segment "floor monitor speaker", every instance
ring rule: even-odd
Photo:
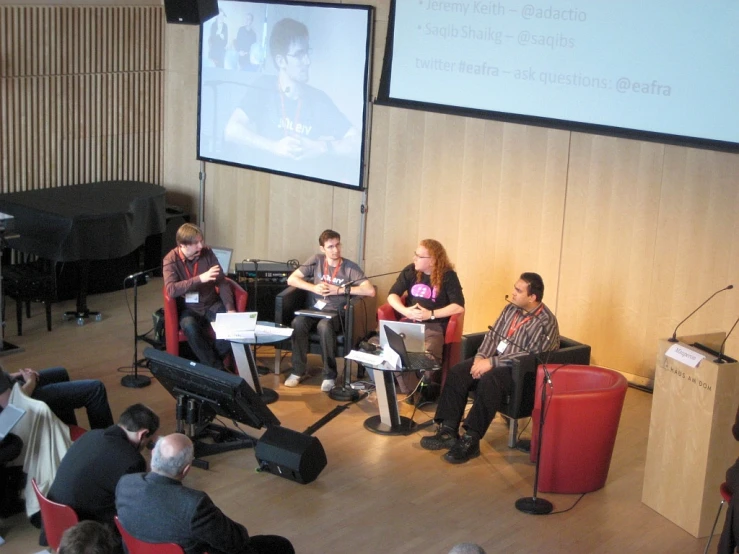
[[[259,471],[265,471],[304,484],[314,481],[327,464],[326,454],[318,438],[279,426],[271,426],[267,430],[258,441],[255,451],[255,455],[259,464]]]
[[[180,24],[187,24],[198,25],[205,22],[209,19],[218,14],[218,5],[217,0],[164,0],[166,17],[167,23]]]

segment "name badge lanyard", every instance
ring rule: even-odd
[[[333,273],[331,275],[329,283],[333,283],[339,270],[341,266],[342,261],[340,258],[338,265],[334,269]],[[323,276],[322,274],[321,280],[325,281],[324,276],[329,273],[329,267],[327,257],[324,261]]]
[[[530,320],[532,319],[532,314],[524,318],[518,323],[519,316],[519,312],[517,312],[514,317],[505,338],[510,339],[516,332],[516,331]],[[541,305],[534,315],[538,315],[542,309]]]
[[[195,262],[192,273],[187,265],[187,261],[185,257],[179,251],[178,254],[183,264],[187,276],[190,280],[196,275],[198,275],[199,260]]]

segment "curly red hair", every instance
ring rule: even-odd
[[[454,270],[454,266],[449,259],[445,249],[441,243],[433,239],[425,239],[419,242],[422,247],[426,248],[430,256],[435,262],[430,276],[431,286],[437,290],[441,290],[444,274],[450,270]],[[417,281],[421,281],[422,277],[422,272],[417,272]]]

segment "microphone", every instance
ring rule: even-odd
[[[731,284],[726,287],[719,290],[714,293],[706,300],[701,304],[683,320],[678,324],[673,333],[672,337],[668,340],[673,343],[678,342],[676,335],[678,328],[697,312],[701,308],[706,304],[714,297],[721,292],[728,290],[733,289],[733,285]]]
[[[724,340],[720,345],[718,358],[714,359],[714,363],[724,363],[724,350],[726,342],[729,337],[739,322],[739,317],[733,325],[727,334]]]
[[[401,270],[396,271],[379,274],[364,277],[353,280],[341,286],[350,287],[357,283],[374,278],[390,275],[395,275],[399,274]]]
[[[159,270],[162,266],[159,266],[145,270],[129,275],[124,278],[124,283],[129,280],[137,279],[137,278],[155,271]]]

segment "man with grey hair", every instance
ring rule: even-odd
[[[452,548],[448,554],[486,554],[485,550],[477,544],[473,543],[459,543]]]
[[[151,459],[151,472],[127,475],[121,478],[116,489],[116,506],[120,523],[133,536],[146,542],[157,543],[175,543],[181,546],[187,554],[257,554],[262,553],[295,554],[291,542],[281,536],[265,535],[250,537],[245,527],[229,518],[218,509],[206,493],[186,487],[181,483],[190,470],[194,457],[194,448],[190,439],[183,434],[175,433],[161,438],[156,444]]]

